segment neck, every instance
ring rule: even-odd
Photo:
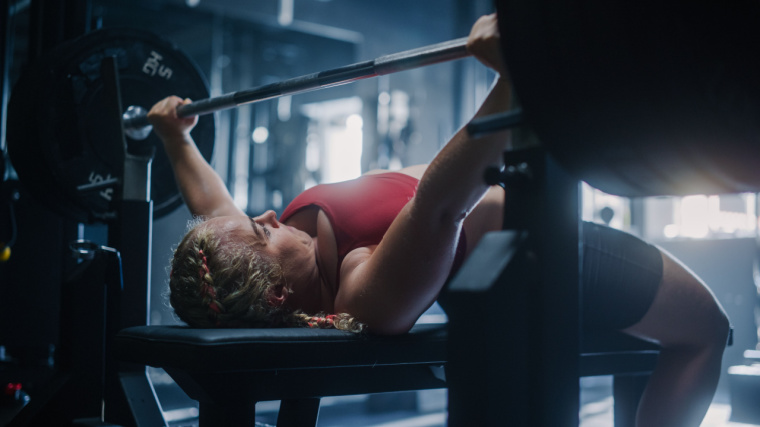
[[[318,258],[315,250],[313,267],[301,269],[302,274],[290,285],[293,293],[288,296],[288,305],[293,309],[299,309],[309,314],[315,314],[321,312],[331,313],[332,309],[332,300],[325,290],[330,288],[324,282],[320,274],[319,266],[317,260]]]

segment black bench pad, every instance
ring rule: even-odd
[[[396,336],[364,336],[342,331],[302,328],[247,329],[193,329],[181,326],[141,326],[128,328],[119,332],[114,343],[116,354],[120,360],[158,367],[170,367],[198,372],[237,372],[275,370],[349,367],[366,367],[409,364],[443,364],[446,360],[446,325],[434,324],[416,325],[408,334]]]
[[[128,328],[119,332],[114,340],[115,356],[122,361],[163,368],[192,399],[228,407],[248,402],[439,388],[446,387],[442,368],[446,359],[446,325],[416,325],[409,333],[397,336],[362,336],[342,331],[301,328],[257,329],[195,329],[179,326],[141,326]]]

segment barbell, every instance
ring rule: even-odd
[[[104,57],[116,57],[123,110],[122,127],[126,135],[127,151],[137,154],[155,151],[152,170],[151,189],[155,218],[167,214],[183,203],[168,159],[158,138],[151,130],[146,117],[147,109],[165,96],[178,95],[196,100],[177,109],[180,117],[203,115],[191,133],[203,157],[210,161],[213,150],[215,131],[214,118],[208,113],[283,96],[297,94],[467,57],[466,38],[452,40],[254,88],[210,98],[206,79],[192,60],[170,42],[151,33],[130,29],[101,29],[60,45],[24,71],[12,90],[7,121],[7,145],[11,160],[23,184],[46,205],[63,216],[84,223],[106,222],[115,216],[113,201],[114,185],[119,185],[119,179],[113,171],[119,170],[110,151],[115,146],[103,124],[107,101],[99,65]]]
[[[245,90],[234,92],[211,98],[195,101],[177,108],[178,117],[187,117],[206,114],[243,105],[272,99],[350,83],[358,80],[375,77],[463,58],[470,55],[466,48],[467,38],[465,37],[423,47],[383,56],[370,60],[285,80]],[[148,126],[147,115],[138,107],[134,107],[133,112],[126,111],[123,123],[126,131],[138,134],[145,132]]]

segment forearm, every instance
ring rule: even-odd
[[[243,211],[236,206],[223,181],[213,168],[208,164],[189,135],[181,135],[165,141],[164,146],[174,172],[176,181],[184,200],[192,214],[213,217],[228,215],[244,215]]]
[[[169,96],[158,102],[152,107],[147,116],[155,132],[163,142],[164,149],[169,159],[175,175],[175,179],[184,200],[192,214],[202,216],[212,217],[228,215],[244,215],[243,211],[236,206],[223,181],[208,163],[197,148],[191,136],[191,131],[198,121],[197,117],[180,118],[176,115],[178,106],[189,103],[189,99],[183,100],[175,96]]]
[[[484,172],[487,167],[500,164],[503,151],[507,148],[509,141],[509,131],[496,132],[480,138],[472,138],[463,126],[433,160],[420,182],[415,200],[415,208],[432,218],[463,220],[466,215],[478,202],[489,188],[484,179]],[[473,118],[478,118],[508,110],[511,102],[511,88],[508,80],[499,78]]]

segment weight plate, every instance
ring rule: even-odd
[[[121,141],[110,141],[103,117],[106,101],[100,71],[101,60],[109,55],[115,57],[118,70],[123,112],[130,106],[139,106],[147,109],[166,96],[173,95],[196,100],[210,97],[207,82],[193,61],[171,43],[151,33],[132,29],[119,28],[94,31],[56,48],[22,74],[12,91],[9,106],[7,133],[9,155],[22,183],[34,194],[57,212],[76,221],[90,223],[106,221],[114,216],[113,189],[87,192],[77,191],[79,186],[117,177],[118,166],[112,163],[121,156]],[[152,165],[151,195],[154,205],[154,219],[166,215],[183,203],[169,161],[157,136],[152,132],[146,140],[138,141],[125,137],[129,152],[142,154],[155,146],[155,155]],[[192,135],[200,151],[208,161],[212,157],[215,133],[214,115],[200,116]]]
[[[547,149],[568,171],[607,193],[631,197],[709,193],[755,192],[760,190],[760,119],[760,55],[756,55],[760,36],[760,2],[695,2],[687,0],[596,0],[548,1],[500,0],[496,2],[504,56],[526,119]]]

